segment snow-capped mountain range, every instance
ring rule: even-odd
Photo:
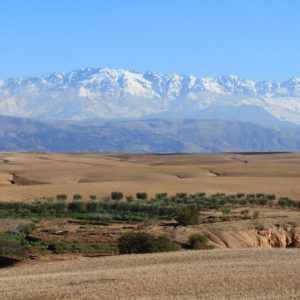
[[[80,120],[92,118],[107,119],[121,118],[125,119],[166,118],[185,118],[238,120],[269,124],[291,124],[300,125],[300,77],[295,77],[283,82],[272,82],[248,80],[235,75],[228,75],[221,77],[213,77],[199,78],[192,75],[162,74],[154,72],[139,72],[124,70],[117,70],[106,68],[88,68],[65,73],[54,73],[46,76],[17,79],[0,80],[0,115],[4,115],[53,120]]]

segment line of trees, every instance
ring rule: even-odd
[[[83,201],[81,194],[75,194],[72,201],[67,202],[67,195],[63,194],[57,195],[56,199],[48,199],[48,201],[22,202],[0,202],[0,217],[11,216],[17,217],[32,216],[42,217],[47,216],[85,218],[103,218],[104,214],[108,218],[112,216],[117,219],[132,220],[143,220],[152,218],[165,219],[176,219],[181,225],[197,224],[197,214],[202,210],[215,209],[225,212],[233,205],[241,206],[250,205],[278,205],[273,201],[276,199],[275,195],[262,193],[252,194],[246,194],[240,193],[232,195],[227,195],[223,193],[219,193],[207,196],[205,193],[196,193],[194,194],[180,193],[170,196],[166,193],[158,193],[153,197],[148,200],[148,194],[144,192],[139,192],[134,196],[126,196],[121,192],[112,192],[111,197],[100,200],[95,195],[91,195],[89,201]],[[300,208],[299,201],[294,201],[287,198],[280,198],[277,204],[283,207],[287,207]]]

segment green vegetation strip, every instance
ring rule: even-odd
[[[229,208],[229,206],[236,205],[242,206],[249,205],[260,205],[264,206],[269,205],[278,205],[282,207],[287,207],[300,208],[300,202],[292,200],[288,198],[280,198],[278,202],[274,202],[276,196],[262,193],[252,194],[246,194],[240,193],[233,195],[228,195],[221,193],[207,196],[205,193],[197,193],[193,194],[179,193],[173,196],[169,196],[165,193],[157,193],[154,198],[148,199],[147,193],[137,193],[135,199],[131,196],[124,197],[121,192],[113,192],[110,199],[100,200],[95,196],[91,196],[91,200],[86,202],[82,201],[81,195],[75,194],[71,202],[67,202],[66,196],[62,195],[58,195],[56,200],[52,199],[30,202],[0,202],[0,218],[8,217],[21,218],[27,217],[32,218],[68,217],[78,219],[100,221],[120,220],[129,221],[138,221],[142,222],[154,219],[174,219],[186,208],[195,210],[197,212],[210,209],[218,209],[225,213]]]
[[[117,248],[113,246],[105,245],[90,245],[75,243],[61,243],[63,242],[55,243],[50,243],[42,241],[32,241],[28,239],[25,235],[19,234],[5,233],[0,235],[0,241],[7,241],[12,242],[16,245],[22,246],[24,250],[29,253],[41,252],[50,251],[58,253],[65,252],[82,252],[105,251],[113,252],[117,250]]]

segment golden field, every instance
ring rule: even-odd
[[[79,193],[86,199],[92,194],[101,197],[107,196],[113,191],[121,191],[128,195],[133,195],[139,191],[144,191],[152,195],[158,192],[167,192],[171,194],[178,192],[206,192],[210,194],[217,192],[234,193],[238,192],[249,193],[258,192],[273,193],[279,196],[288,196],[294,199],[300,199],[300,154],[296,153],[253,154],[226,153],[222,154],[196,154],[154,155],[80,153],[76,154],[34,153],[0,153],[0,200],[30,200],[43,197],[54,197],[58,194],[65,193],[71,198],[74,193]]]
[[[22,265],[17,267],[0,270],[0,299],[7,299],[101,299],[240,299],[300,299],[299,279],[300,275],[300,256],[297,249],[276,249],[268,250],[248,249],[246,250],[210,250],[155,254],[130,255],[96,258],[79,258],[67,261],[47,262],[36,265]]]

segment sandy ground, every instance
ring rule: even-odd
[[[123,191],[126,195],[133,194],[139,191],[145,191],[152,195],[158,192],[167,192],[171,194],[178,192],[205,192],[209,193],[222,192],[231,193],[242,192],[246,193],[259,192],[274,193],[279,196],[288,196],[294,199],[300,199],[300,153],[254,154],[216,154],[150,155],[105,154],[89,153],[72,154],[38,153],[0,153],[0,200],[30,200],[43,197],[54,197],[58,194],[65,193],[71,198],[74,193],[82,194],[86,198],[93,194],[101,197],[109,195],[111,191]]]
[[[98,258],[80,258],[63,262],[55,262],[29,266],[23,265],[0,270],[0,299],[7,299],[146,299],[300,299],[299,279],[300,275],[300,259],[299,250],[292,249],[248,250],[222,250],[192,251],[171,253],[139,255]]]

